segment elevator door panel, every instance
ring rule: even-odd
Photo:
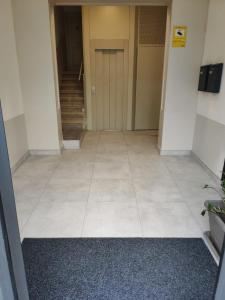
[[[96,113],[96,130],[123,130],[124,120],[124,50],[95,50],[95,91]]]

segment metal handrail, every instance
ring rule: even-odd
[[[83,65],[83,61],[81,61],[79,75],[78,79],[80,82],[82,75]]]

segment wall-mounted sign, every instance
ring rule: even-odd
[[[173,29],[173,37],[172,46],[175,48],[182,48],[186,47],[187,35],[187,26],[174,26]]]

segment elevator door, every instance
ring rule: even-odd
[[[124,130],[124,76],[124,50],[95,50],[95,95],[96,117],[96,130]]]

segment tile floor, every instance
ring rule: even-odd
[[[203,189],[204,184],[209,183],[213,184],[213,178],[191,157],[160,157],[156,148],[157,138],[150,132],[104,132],[98,133],[88,132],[84,139],[81,150],[66,151],[60,156],[31,156],[15,173],[13,177],[19,224],[22,238],[27,237],[200,237],[204,231],[208,229],[207,217],[203,218],[200,214],[204,201],[208,199],[218,199],[218,195],[214,191]]]

